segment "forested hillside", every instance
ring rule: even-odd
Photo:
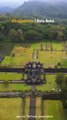
[[[67,40],[67,25],[59,24],[60,25],[56,24],[48,24],[44,23],[46,24],[31,23],[24,23],[26,24],[22,23],[23,24],[15,23],[7,22],[4,22],[0,23],[0,42],[30,42],[45,41],[49,41],[47,40],[52,41],[50,40],[57,41],[62,41]]]
[[[67,19],[67,3],[62,2],[54,3],[56,4],[52,3],[54,4],[51,3],[40,1],[39,2],[35,1],[27,1],[29,2],[24,2],[24,4],[23,4],[14,10],[13,14],[18,15],[24,16],[27,17],[31,17],[38,18],[36,17],[41,18],[46,18],[47,16],[47,18],[62,19]]]

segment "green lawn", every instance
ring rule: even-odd
[[[44,101],[44,114],[46,117],[49,116],[49,118],[45,118],[44,120],[50,120],[48,119],[55,120],[67,120],[67,113],[66,115],[67,111],[67,110],[64,110],[61,102],[59,101],[51,101],[47,100],[49,101]],[[50,119],[50,117],[51,117],[51,118]]]
[[[16,117],[22,115],[22,109],[21,105],[22,103],[22,99],[18,98],[8,98],[10,99],[6,98],[2,99],[4,98],[0,98],[0,120],[18,120],[16,119],[20,120],[20,117],[19,119]]]
[[[33,49],[31,48],[24,48],[20,45],[21,46],[14,46],[14,47],[11,52],[10,55],[11,56],[5,56],[5,58],[1,64],[1,66],[5,66],[16,67],[23,67],[23,64],[24,66],[27,62],[32,61],[32,57]],[[14,58],[13,56],[12,58],[12,54],[15,54]]]
[[[22,78],[22,74],[18,73],[0,73],[0,80],[21,80]]]
[[[58,89],[57,85],[55,81],[56,75],[46,75],[46,82],[47,80],[46,84],[39,86],[37,86],[38,91],[39,90],[46,91],[52,91],[50,90],[55,89],[56,92]],[[27,85],[21,84],[9,84],[7,88],[4,87],[4,84],[0,84],[0,91],[1,91],[5,90],[3,91],[8,90],[26,90],[29,89],[27,90],[31,89],[31,87]],[[21,80],[22,78],[22,74],[12,73],[0,73],[0,80]],[[25,77],[26,79],[26,76]]]
[[[41,101],[41,97],[36,97],[36,116],[37,116],[36,120],[40,120],[39,117],[40,115],[41,117],[41,103],[42,105]]]
[[[54,91],[58,91],[59,88],[58,87],[55,81],[56,79],[56,73],[55,75],[51,74],[52,75],[48,74],[46,76],[46,84],[37,86],[36,88],[39,90],[46,91],[52,91],[54,88]],[[0,91],[5,91],[5,90],[9,91],[14,90],[30,90],[31,88],[32,87],[24,84],[9,84],[8,87],[4,87],[4,84],[0,84]],[[8,74],[4,73],[0,73],[0,80],[21,80],[22,76],[22,74],[18,74],[14,73],[15,74],[11,73],[10,74],[6,73]],[[25,77],[26,79],[26,76]]]
[[[4,51],[8,51],[9,57],[6,52],[5,54],[5,58],[2,63],[2,64],[0,63],[2,66],[6,66],[17,67],[23,67],[23,64],[24,66],[27,62],[32,61],[33,61],[33,58],[32,57],[34,49],[36,49],[40,50],[40,46],[41,44],[45,45],[46,44],[50,44],[52,43],[54,51],[55,50],[62,50],[62,43],[56,42],[48,42],[50,41],[46,42],[36,43],[31,44],[31,48],[26,48],[22,47],[22,44],[11,44],[13,43],[9,44],[5,44],[3,45],[2,44],[3,48],[1,48],[0,52],[3,53]],[[59,51],[55,52],[45,51],[39,51],[39,56],[37,61],[39,61],[45,64],[43,65],[46,67],[51,66],[49,67],[53,67],[59,62],[61,62],[61,64],[63,60],[64,60],[66,56],[65,52]],[[12,55],[13,52],[15,55],[15,57],[10,56]],[[7,48],[4,47],[5,46],[7,46]],[[9,49],[11,50],[8,50]]]
[[[40,49],[41,44],[43,44],[44,47],[46,43],[48,45],[52,44],[54,50],[62,50],[63,46],[61,42],[54,42],[50,41],[52,42],[48,41],[43,42],[33,43],[32,46],[34,49]]]
[[[66,59],[62,61],[62,67],[63,67],[67,68],[67,56]]]
[[[29,117],[30,107],[30,97],[26,97],[26,101],[25,99],[26,103],[25,106],[25,120],[29,120],[28,115]]]
[[[24,84],[9,84],[6,88],[4,84],[0,84],[0,91],[6,91],[19,90],[24,90],[22,91],[26,90],[30,90],[31,88],[32,87]],[[19,73],[0,73],[0,80],[21,80],[23,75]],[[26,78],[26,75],[23,77]]]
[[[7,55],[8,57],[11,53],[13,49],[16,44],[12,43],[0,43],[0,53],[6,56]]]
[[[48,66],[53,67],[59,63],[59,62],[62,63],[65,57],[66,57],[65,52],[57,52],[59,51],[55,52],[45,51],[40,51],[39,54],[39,56],[37,60],[38,61],[42,62],[44,65],[44,67],[50,67]],[[1,64],[0,62],[1,66],[5,66],[16,67],[23,67],[23,64],[24,66],[27,62],[32,61],[33,61],[32,57],[32,53],[33,53],[30,49],[30,53],[26,53],[26,55],[21,55],[17,56],[17,54],[14,58],[10,56],[6,56],[2,63]]]
[[[46,84],[39,86],[37,86],[38,91],[39,90],[46,91],[51,91],[53,88],[56,92],[58,89],[58,87],[55,81],[56,75],[46,75]]]
[[[65,52],[56,51],[58,52],[52,51],[54,52],[47,51],[43,51],[41,52],[40,50],[39,55],[39,57],[37,61],[39,61],[43,63],[44,65],[44,67],[55,67],[55,65],[56,65],[60,62],[61,63],[65,56]]]
[[[0,84],[0,91],[7,91],[20,90],[25,91],[26,90],[30,90],[31,88],[32,87],[24,84],[9,84],[6,88],[4,84]]]

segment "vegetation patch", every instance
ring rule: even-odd
[[[18,98],[19,99],[15,98],[8,98],[10,99],[6,98],[2,99],[4,98],[0,98],[0,119],[3,120],[17,120],[17,117],[21,115],[22,107],[21,109],[21,104],[22,100]]]
[[[54,101],[50,100],[52,101],[47,100],[49,101],[44,101],[44,108],[45,118],[46,116],[45,120],[49,120],[50,117],[52,120],[66,120],[67,118],[65,112],[67,113],[67,110],[64,110],[61,102],[59,101]]]

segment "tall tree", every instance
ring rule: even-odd
[[[16,35],[17,33],[15,29],[11,29],[9,32],[9,40],[10,38],[12,42],[16,42]]]
[[[58,85],[62,85],[62,82],[63,84],[65,80],[65,76],[64,73],[58,73],[56,76],[56,82]]]

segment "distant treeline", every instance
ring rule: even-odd
[[[67,25],[63,24],[43,24],[29,23],[25,23],[21,24],[17,23],[5,22],[1,22],[0,25],[0,42],[13,42],[20,43],[18,42],[24,43],[28,42],[32,43],[33,42],[44,41],[48,40],[51,41],[49,40],[58,41],[63,41],[67,40]]]

